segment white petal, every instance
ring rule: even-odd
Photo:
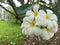
[[[21,26],[22,30],[24,28],[29,28],[30,26],[28,22],[23,22]]]
[[[29,9],[26,13],[26,15],[27,17],[33,15],[33,12],[30,10]]]
[[[48,15],[54,14],[53,13],[53,11],[48,9],[46,10]]]
[[[53,27],[52,22],[53,21],[47,21],[48,25],[47,23],[47,26],[49,29]]]
[[[24,24],[24,21],[21,25],[21,27],[22,29],[26,27],[27,26],[28,27],[27,23],[28,24],[30,23],[26,22]]]
[[[36,26],[33,30],[35,36],[39,36],[41,32],[40,28],[37,27]]]
[[[39,8],[39,5],[37,4],[36,3],[33,7],[33,11],[36,12],[38,12]]]
[[[28,30],[25,30],[25,35],[28,36],[29,35]]]
[[[29,29],[24,28],[22,31],[22,35],[23,34],[27,36],[33,36],[33,29],[31,28],[27,28]]]
[[[55,34],[53,33],[49,33],[44,30],[41,35],[42,39],[47,40],[49,40],[51,38],[53,38],[51,37]]]
[[[58,27],[54,28],[53,27],[52,32],[55,33],[58,31]]]
[[[28,31],[28,35],[30,36],[34,36],[33,28],[29,28]]]
[[[49,28],[51,32],[56,33],[58,30],[58,26],[57,22],[53,21],[52,22],[48,24],[48,28]]]
[[[52,22],[53,24],[52,32],[56,33],[58,30],[58,26],[57,22],[54,21]]]
[[[36,19],[36,25],[45,26],[47,25],[47,20],[46,22],[45,18],[37,16],[39,17]]]
[[[43,19],[40,23],[41,26],[47,26],[47,22],[44,20]]]
[[[52,21],[53,27],[55,27],[53,28],[58,27],[58,25],[56,21]]]
[[[40,28],[39,31],[39,36],[41,36],[43,32],[43,29]]]
[[[21,25],[21,29],[25,28],[27,21],[25,24],[24,21]]]
[[[28,29],[27,31],[24,27],[24,29],[22,29],[22,33],[23,35],[27,35],[28,37]]]
[[[52,19],[50,20],[57,21],[58,21],[57,17],[54,13],[53,16],[52,14],[50,18]]]
[[[51,39],[54,35],[54,33],[50,32],[49,33]]]
[[[24,27],[24,23],[22,23],[21,26],[22,29]]]
[[[25,31],[26,30],[22,29],[22,34],[25,35]]]
[[[44,10],[40,10],[38,14],[40,16],[45,18],[46,16],[46,12]]]
[[[22,34],[28,36],[28,30],[24,29],[22,29]]]
[[[34,20],[34,16],[30,16],[28,17],[24,17],[23,22],[32,22]]]
[[[45,40],[49,40],[50,39],[50,35],[45,31],[43,31],[41,35],[42,39]]]
[[[36,21],[36,25],[39,25],[43,18],[38,16],[35,21]]]

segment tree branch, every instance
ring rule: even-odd
[[[17,13],[15,4],[14,4],[13,0],[8,0],[9,3],[12,7],[13,8],[16,15],[16,17],[15,15],[16,19],[20,20],[22,24],[22,19],[20,15]]]
[[[8,10],[4,7],[1,5],[0,6],[1,7],[5,10],[11,14],[15,16],[15,14]]]

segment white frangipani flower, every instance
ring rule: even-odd
[[[33,12],[32,10],[28,10],[26,13],[27,18],[29,16],[31,16],[37,18],[38,17],[40,12],[39,11],[39,5],[37,4],[33,6]],[[42,13],[43,13],[43,12],[42,11]]]
[[[46,12],[44,10],[39,10],[39,8],[40,6],[37,4],[33,6],[33,9],[32,10],[29,10],[26,12],[26,17],[24,17],[22,25],[21,24],[22,32],[23,34],[27,36],[39,36],[42,37],[43,40],[48,40],[51,39],[58,30],[58,24],[57,24],[58,19],[57,19],[57,16],[53,13],[54,12],[48,9],[46,10]],[[33,10],[33,11],[32,11]]]
[[[56,33],[58,30],[58,26],[57,22],[53,21],[51,21],[49,22],[47,27],[52,31],[50,32]]]
[[[42,29],[42,31],[41,35],[42,39],[47,40],[48,40],[54,36],[54,33],[51,32],[50,29],[46,28],[47,29]]]
[[[40,8],[38,4],[37,4],[33,6],[33,11],[36,13],[38,13],[39,8]]]
[[[41,35],[42,39],[47,40],[48,40],[54,36],[54,35],[58,30],[58,25],[56,21],[48,21],[47,24],[46,28],[40,29],[42,30],[41,33],[42,31]]]
[[[47,9],[46,12],[47,10],[46,19],[46,20],[57,21],[58,21],[57,18],[58,17],[54,14],[53,13],[51,10]]]
[[[35,23],[34,18],[26,17],[23,19],[24,23],[22,23],[21,27],[23,31],[21,32],[24,34],[30,36],[34,36],[34,35],[38,36],[40,34],[39,30],[40,32],[40,28],[36,26],[36,21]],[[38,23],[38,22],[37,21],[37,23]]]

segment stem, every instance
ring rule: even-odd
[[[41,38],[42,37],[38,36],[38,39],[41,43]]]

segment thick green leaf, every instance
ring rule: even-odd
[[[26,13],[26,11],[32,9],[32,4],[27,4],[23,5],[19,7],[16,8],[16,10],[19,15]]]

